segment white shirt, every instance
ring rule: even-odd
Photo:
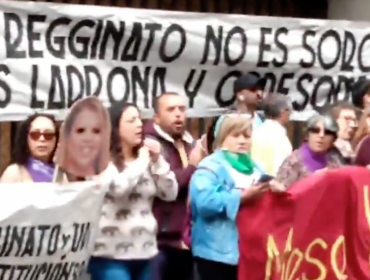
[[[101,177],[104,184],[109,185],[105,198],[100,221],[93,256],[122,260],[143,259],[148,259],[155,256],[158,252],[156,240],[157,226],[157,222],[152,212],[152,203],[154,198],[158,197],[163,200],[172,201],[176,199],[178,191],[178,185],[174,174],[170,169],[169,165],[162,156],[161,156],[155,164],[149,162],[149,159],[143,158],[139,158],[134,161],[127,164],[123,171],[119,172],[115,166],[111,163]]]
[[[229,173],[234,180],[235,186],[235,188],[242,189],[247,189],[249,188],[257,182],[261,176],[261,174],[260,173],[256,171],[253,173],[249,175],[245,174],[239,172],[229,165],[226,166],[226,167]]]
[[[266,120],[263,124],[254,131],[252,133],[252,156],[253,160],[257,162],[266,172],[268,174],[275,176],[283,162],[292,152],[292,146],[287,134],[286,128],[284,127],[278,122],[274,120]]]

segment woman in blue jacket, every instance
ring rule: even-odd
[[[251,138],[251,130],[252,120],[244,115],[229,114],[224,116],[219,119],[215,129],[215,151],[204,159],[199,165],[191,180],[190,187],[190,196],[192,216],[192,224],[191,233],[192,251],[196,264],[200,280],[237,280],[237,267],[239,255],[238,246],[238,234],[235,220],[240,207],[269,188],[269,183],[257,183],[263,172],[251,159],[249,155]]]

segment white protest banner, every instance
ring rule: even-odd
[[[66,185],[49,184],[45,183],[0,184],[0,280],[74,280],[81,275],[86,275],[86,267],[93,248],[95,232],[98,226],[104,195],[103,190],[98,190],[95,182],[79,182]]]
[[[220,14],[209,14],[176,12],[80,5],[73,5],[16,1],[0,1],[0,121],[21,120],[36,110],[47,110],[62,118],[74,100],[87,96],[96,95],[107,106],[114,102],[124,100],[136,103],[144,112],[151,112],[154,98],[164,91],[175,91],[188,96],[189,116],[204,117],[216,115],[232,103],[232,82],[242,72],[255,72],[267,78],[266,92],[277,92],[290,95],[295,110],[294,119],[305,119],[314,109],[336,100],[348,99],[352,82],[370,71],[370,24],[363,22],[335,21]]]

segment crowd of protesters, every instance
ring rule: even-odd
[[[156,98],[153,120],[143,123],[138,108],[133,104],[114,104],[109,110],[112,130],[111,137],[111,163],[99,178],[109,185],[102,211],[98,234],[88,269],[92,280],[236,280],[238,272],[238,231],[235,221],[239,210],[268,190],[284,192],[299,180],[314,173],[353,164],[368,167],[370,163],[370,82],[360,80],[353,88],[353,103],[341,101],[324,108],[307,121],[304,140],[297,149],[293,149],[286,130],[292,110],[292,105],[288,97],[280,94],[262,96],[265,81],[247,73],[234,82],[235,107],[215,120],[205,134],[199,139],[194,139],[186,130],[186,101],[181,94],[167,92]],[[30,182],[52,182],[55,167],[53,161],[58,141],[58,126],[53,117],[45,114],[34,114],[20,125],[10,164],[1,177],[1,183]],[[79,133],[88,133],[88,129],[80,128]],[[262,102],[263,110],[257,111]]]

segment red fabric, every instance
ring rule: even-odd
[[[238,217],[240,255],[239,270],[239,280],[293,280],[300,279],[335,280],[339,279],[356,280],[370,279],[370,212],[368,188],[366,184],[370,184],[370,172],[367,168],[355,167],[347,167],[342,169],[315,174],[295,184],[284,194],[269,193],[262,198],[249,205],[242,208]],[[273,238],[280,253],[281,266],[279,271],[278,267],[279,259],[271,257],[273,269],[269,270],[268,264],[267,243],[270,234]],[[291,248],[284,253],[290,229],[293,229]],[[324,266],[324,270],[320,271],[319,265],[320,261]],[[341,273],[336,274],[335,265]],[[344,237],[343,243],[340,236]],[[334,246],[337,241],[338,247]]]

